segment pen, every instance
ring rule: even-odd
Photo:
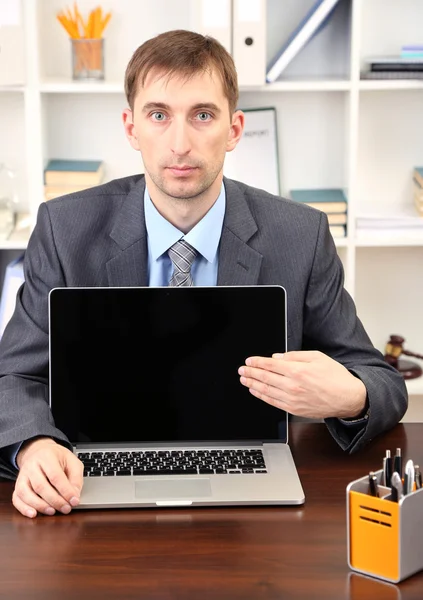
[[[390,450],[386,450],[386,454],[383,460],[384,485],[389,486],[391,481],[392,471],[392,461],[391,454]]]
[[[410,458],[405,465],[403,491],[404,495],[410,494],[413,490],[415,478],[415,469],[413,461]]]
[[[394,473],[396,471],[402,478],[402,463],[401,448],[396,448],[396,453],[394,457],[394,462],[393,469]]]
[[[373,471],[369,471],[369,493],[370,495],[375,497],[379,497],[377,479],[377,477]]]
[[[415,471],[415,477],[416,489],[421,489],[422,487],[422,473],[421,473],[419,465],[414,465]]]
[[[395,470],[391,478],[391,500],[394,502],[399,502],[402,497],[403,497],[403,487],[402,482],[400,476]]]

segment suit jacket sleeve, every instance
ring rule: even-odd
[[[330,432],[344,450],[354,452],[367,443],[375,436],[391,428],[398,423],[406,411],[408,399],[405,383],[401,375],[384,360],[382,354],[374,347],[357,315],[355,304],[344,287],[344,276],[342,264],[339,258],[329,229],[326,215],[322,213],[314,260],[307,291],[304,315],[303,349],[319,349],[341,363],[365,384],[370,408],[368,418],[357,422],[347,422],[334,418],[325,419]]]
[[[50,436],[70,448],[69,442],[62,432],[55,427],[49,406],[48,387],[48,293],[51,288],[65,285],[64,279],[56,252],[47,209],[41,204],[36,227],[30,240],[25,254],[24,269],[25,282],[20,288],[17,295],[15,311],[4,332],[0,345],[0,449],[37,436]],[[7,465],[7,450],[0,453],[0,475],[2,464]]]

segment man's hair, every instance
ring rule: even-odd
[[[125,93],[129,106],[133,111],[135,98],[140,86],[143,86],[148,75],[153,69],[162,72],[168,79],[173,75],[180,75],[188,79],[199,73],[209,72],[213,69],[220,75],[224,93],[228,101],[231,116],[236,109],[238,100],[238,87],[237,74],[233,59],[224,47],[214,38],[186,30],[172,30],[158,35],[146,41],[136,49],[127,66],[125,74]]]

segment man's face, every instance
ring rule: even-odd
[[[133,148],[141,152],[150,193],[158,192],[168,197],[185,200],[198,197],[209,190],[216,198],[220,190],[225,156],[226,152],[233,150],[241,136],[243,127],[243,114],[238,110],[231,118],[227,99],[224,94],[220,76],[215,72],[197,74],[189,79],[176,75],[169,78],[159,72],[152,72],[148,76],[143,87],[139,89],[135,99],[133,112],[126,108],[123,117],[126,134]]]

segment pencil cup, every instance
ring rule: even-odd
[[[381,485],[383,470],[375,472],[378,482],[379,497],[369,495],[368,476],[352,482],[347,486],[347,530],[348,564],[352,570],[390,582],[397,583],[423,569],[423,537],[420,532],[423,521],[423,488],[406,495],[397,502],[391,500],[391,489]]]
[[[71,39],[72,49],[72,74],[74,80],[104,80],[104,39],[83,39]]]

